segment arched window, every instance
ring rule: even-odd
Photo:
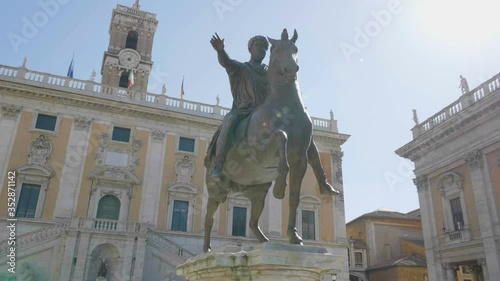
[[[129,31],[126,41],[125,48],[128,48],[136,50],[138,41],[138,33],[135,31]]]
[[[108,219],[113,220],[117,220],[119,219],[120,207],[120,201],[116,196],[110,195],[105,195],[99,200],[96,218]]]

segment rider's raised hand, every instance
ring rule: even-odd
[[[210,41],[210,42],[215,50],[218,51],[222,51],[224,48],[224,39],[221,39],[217,33],[215,33],[215,34]]]

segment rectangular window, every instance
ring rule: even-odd
[[[113,141],[127,142],[128,143],[130,139],[131,129],[127,128],[118,127],[114,127],[113,129],[112,138]]]
[[[181,151],[190,152],[194,152],[195,144],[195,139],[190,138],[180,137],[179,142],[179,146],[178,150]]]
[[[315,234],[315,213],[314,211],[310,211],[302,210],[302,238],[305,239],[310,240],[314,240],[316,239]]]
[[[173,212],[172,219],[171,230],[176,231],[187,231],[187,226],[188,210],[189,202],[187,201],[174,200]]]
[[[55,131],[57,119],[57,116],[53,116],[42,114],[38,114],[35,126],[36,129],[46,130],[51,131]]]
[[[451,211],[453,219],[454,229],[456,231],[463,229],[464,224],[464,220],[461,207],[460,198],[456,198],[451,200],[450,199]]]
[[[355,267],[360,268],[358,267],[363,267],[363,256],[362,252],[355,252]]]
[[[233,217],[232,232],[232,236],[241,236],[245,237],[246,235],[246,225],[247,209],[243,207],[234,207],[233,210]]]
[[[16,217],[34,218],[35,214],[41,186],[33,184],[27,184],[23,183],[22,186],[21,192],[17,206]]]

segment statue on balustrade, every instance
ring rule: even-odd
[[[296,211],[299,202],[300,186],[309,162],[318,181],[321,194],[338,195],[339,191],[334,189],[327,181],[316,146],[312,137],[312,122],[302,102],[297,81],[297,50],[295,43],[298,37],[296,30],[290,40],[286,29],[282,31],[281,40],[268,39],[272,44],[269,68],[263,62],[270,43],[262,36],[253,36],[248,43],[248,49],[250,53],[250,61],[243,63],[231,59],[224,49],[224,40],[216,33],[210,41],[218,56],[218,61],[228,74],[233,101],[232,107],[213,137],[208,149],[205,164],[207,171],[206,181],[209,195],[205,225],[205,236],[204,251],[210,251],[210,234],[213,223],[213,216],[219,204],[225,201],[229,192],[241,192],[251,200],[252,206],[250,221],[250,227],[260,242],[268,241],[258,226],[258,220],[263,210],[265,197],[272,182],[275,182],[273,194],[278,199],[284,199],[287,178],[290,170],[290,216],[288,230],[289,241],[293,244],[302,244],[302,240],[298,235],[295,227],[296,219]]]
[[[461,75],[460,76],[460,84],[459,88],[461,88],[463,94],[465,94],[469,92],[470,91],[468,83],[466,78]]]

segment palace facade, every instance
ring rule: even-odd
[[[429,276],[431,281],[500,280],[500,91],[500,73],[466,93],[439,112],[413,128],[413,140],[397,150],[397,154],[414,162],[416,178],[414,180],[418,191]]]

